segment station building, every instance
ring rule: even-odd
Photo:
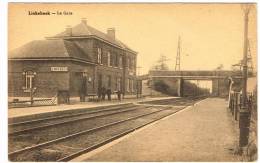
[[[136,68],[137,52],[131,49],[125,44],[120,41],[116,38],[115,29],[111,28],[107,29],[107,33],[104,33],[88,25],[86,19],[82,19],[80,24],[73,27],[67,27],[65,31],[51,37],[47,37],[43,40],[38,40],[32,41],[19,48],[9,52],[8,63],[8,71],[9,97],[28,97],[31,89],[34,93],[34,97],[55,97],[59,91],[68,91],[71,97],[77,97],[84,91],[86,95],[93,94],[97,94],[98,89],[102,87],[109,88],[112,92],[120,90],[123,94],[127,95],[136,93]]]

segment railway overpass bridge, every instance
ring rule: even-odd
[[[202,71],[198,70],[194,71],[195,70],[189,71],[176,71],[156,70],[151,70],[147,76],[148,79],[154,82],[155,81],[161,80],[172,83],[171,85],[175,85],[177,92],[178,96],[183,96],[183,92],[185,87],[184,82],[186,80],[203,80],[212,81],[212,94],[216,96],[224,95],[228,93],[229,87],[229,82],[230,84],[229,78],[232,78],[234,82],[235,81],[236,85],[240,85],[242,82],[242,72],[240,71],[232,71],[224,70],[214,71],[216,70],[210,71]],[[249,76],[253,74],[248,74]]]

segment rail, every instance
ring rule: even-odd
[[[59,143],[64,143],[68,142],[72,139],[76,138],[80,139],[81,138],[87,137],[91,134],[101,131],[102,132],[112,126],[118,127],[119,124],[124,124],[129,121],[136,120],[145,116],[148,121],[142,123],[138,121],[137,126],[133,126],[134,128],[131,127],[130,129],[127,127],[124,130],[114,134],[105,138],[100,141],[93,142],[93,145],[85,146],[78,150],[67,154],[61,157],[57,158],[56,162],[57,161],[66,161],[70,160],[83,153],[90,151],[118,138],[136,130],[137,129],[156,121],[165,117],[173,114],[187,107],[182,107],[176,108],[169,106],[167,101],[162,101],[168,104],[164,108],[160,107],[155,110],[151,110],[148,112],[140,114],[140,113],[134,116],[129,114],[128,117],[123,118],[102,124],[102,123],[94,127],[82,129],[68,134],[59,135],[59,136],[51,138],[30,146],[19,148],[21,149],[16,149],[8,153],[9,159],[14,159],[18,158],[19,161],[19,156],[23,156],[27,154],[26,152],[33,152],[37,151],[46,147],[50,147],[52,145],[56,145]],[[17,125],[30,124],[30,122],[21,122],[12,125]],[[199,100],[201,97],[192,97],[188,99],[195,99]],[[110,113],[104,114],[98,116],[103,116],[108,115],[114,113]],[[173,107],[175,102],[170,100]],[[86,118],[93,118],[96,116],[90,116]],[[43,119],[39,119],[38,122],[44,121]],[[33,128],[23,132],[29,132]],[[148,107],[154,108],[151,106],[142,106],[150,108]],[[64,122],[68,124],[74,121],[69,122]],[[183,99],[183,102],[189,102]],[[134,108],[130,108],[129,111]],[[82,118],[79,118],[79,122],[80,120]],[[152,117],[148,116],[151,115]]]
[[[35,145],[28,147],[12,152],[8,153],[8,156],[11,157],[24,152],[28,151],[32,151],[32,150],[41,148],[49,145],[63,141],[69,139],[74,138],[78,136],[92,132],[108,127],[128,121],[132,120],[145,116],[157,113],[164,110],[158,110],[153,112],[140,115],[133,117],[118,121],[107,124],[93,128],[82,131],[69,135],[62,137],[49,141]]]
[[[20,130],[15,131],[8,133],[9,136],[18,135],[18,134],[22,134],[34,131],[39,130],[50,127],[52,127],[65,124],[81,121],[86,120],[102,117],[116,114],[126,112],[132,111],[138,109],[136,108],[133,108],[129,109],[125,109],[114,112],[111,113],[98,115],[86,117],[80,118],[76,118],[71,120],[67,120],[62,122],[53,123],[45,125],[35,126],[37,127],[28,128]]]

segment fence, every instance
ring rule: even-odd
[[[239,92],[232,92],[230,95],[229,108],[231,113],[235,120],[239,120],[239,114],[241,110],[242,102],[242,94]],[[250,115],[251,115],[252,112],[256,110],[255,109],[257,104],[256,98],[254,93],[248,93],[247,96],[246,105],[249,111]]]
[[[239,122],[239,127],[240,133],[239,144],[247,144],[245,145],[246,151],[245,149],[244,155],[247,157],[248,161],[252,161],[257,159],[257,94],[256,92],[247,94],[246,107],[247,109],[248,107],[248,115],[245,115],[242,108],[242,96],[240,92],[232,92],[230,95],[229,107],[228,107],[234,119],[234,120]],[[241,140],[243,138],[243,134],[247,135],[245,136],[247,140]],[[242,142],[246,141],[246,143]]]
[[[57,103],[57,96],[55,96],[51,98],[43,98],[33,99],[33,101],[29,100],[24,100],[14,99],[8,103],[10,109],[11,108],[25,107],[36,106],[43,106],[56,105]]]

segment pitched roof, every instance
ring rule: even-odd
[[[91,62],[92,60],[90,56],[78,46],[75,42],[67,40],[59,39],[55,40],[38,40],[32,41],[28,43],[21,47],[14,50],[9,53],[9,58],[12,59],[22,59],[29,58],[27,59],[42,58],[73,58]]]
[[[62,32],[58,34],[47,38],[53,39],[54,38],[58,38],[75,37],[82,37],[91,36],[95,36],[103,40],[108,41],[108,42],[113,44],[119,47],[124,49],[129,50],[136,53],[136,52],[129,47],[125,44],[119,40],[118,39],[114,39],[110,37],[106,34],[90,26],[83,22],[81,22],[81,23],[71,28],[71,32],[69,35],[67,31]]]

